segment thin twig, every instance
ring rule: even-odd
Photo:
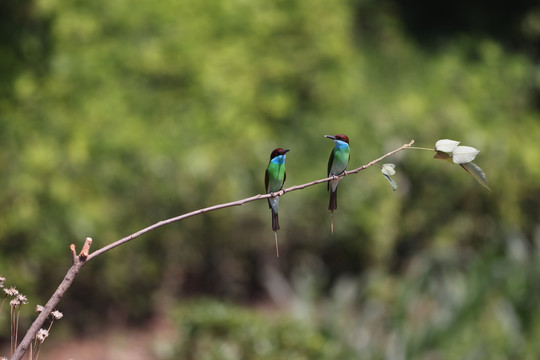
[[[18,341],[19,320],[20,316],[20,309],[22,305],[23,304],[19,304],[16,306],[18,306],[16,318],[15,327],[15,333],[14,350],[17,345]]]
[[[13,355],[15,348],[14,341],[15,343],[15,334],[14,315],[14,311],[13,306],[10,306],[10,317],[11,327],[10,331],[11,335],[11,354]]]
[[[410,142],[358,168],[345,172],[338,176],[334,176],[321,179],[283,189],[276,193],[264,194],[260,194],[243,199],[227,203],[215,205],[161,221],[103,247],[89,254],[89,248],[93,239],[87,238],[83,247],[83,251],[77,256],[73,243],[70,247],[73,263],[59,286],[29,329],[21,342],[13,354],[10,360],[20,360],[26,352],[39,330],[42,326],[47,318],[56,307],[80,270],[86,263],[99,255],[140,236],[162,226],[204,213],[234,206],[240,206],[246,203],[254,201],[283,195],[286,193],[302,189],[322,183],[351,174],[357,173],[400,151],[411,147],[415,140],[411,140]]]
[[[431,148],[419,147],[415,147],[412,146],[408,147],[408,149],[417,150],[421,150],[432,151],[432,152],[436,151],[435,149]]]

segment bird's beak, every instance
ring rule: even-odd
[[[284,154],[290,151],[290,149],[285,149],[283,152]]]
[[[325,138],[329,138],[330,139],[335,140],[335,136],[331,135],[324,135]]]

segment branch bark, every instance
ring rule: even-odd
[[[332,180],[334,176],[321,179],[283,189],[276,193],[264,194],[260,194],[239,200],[207,207],[175,217],[158,222],[90,253],[91,238],[87,238],[80,254],[76,254],[74,244],[70,246],[73,259],[73,263],[59,286],[47,303],[43,310],[32,324],[25,336],[9,360],[20,360],[26,352],[35,336],[47,318],[56,307],[67,290],[70,287],[81,268],[89,261],[98,256],[112,249],[151,231],[157,228],[191,217],[205,213],[225,208],[236,206],[240,206],[253,201],[264,199],[276,196],[281,196],[286,193],[302,189]],[[355,174],[370,167],[384,159],[398,152],[411,147],[415,140],[411,140],[410,142],[366,164],[337,176],[339,178],[352,174]]]

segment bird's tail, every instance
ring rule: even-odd
[[[276,254],[276,257],[279,258],[279,251],[278,242],[277,235],[277,231],[274,231],[275,237]]]
[[[331,190],[330,194],[330,198],[329,205],[328,209],[332,211],[337,209],[337,188],[336,186],[335,190]]]
[[[331,210],[331,232],[333,235],[333,210]]]
[[[272,214],[272,230],[275,231],[279,230],[280,229],[278,215],[273,209],[271,210]]]

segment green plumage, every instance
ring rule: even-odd
[[[274,193],[281,190],[286,179],[285,159],[285,155],[289,150],[278,148],[272,152],[268,166],[265,173],[265,185],[266,193]],[[272,209],[272,229],[275,231],[279,229],[278,211],[279,197],[268,198],[269,207]]]
[[[341,175],[346,170],[350,156],[349,138],[344,135],[328,136],[325,136],[331,139],[336,143],[329,158],[327,172],[328,176]],[[329,209],[332,211],[337,209],[337,188],[339,180],[331,180],[328,184],[328,188],[331,192],[330,196]]]

